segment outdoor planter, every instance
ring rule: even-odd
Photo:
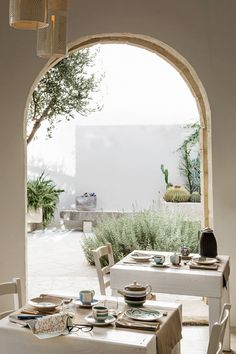
[[[161,203],[160,203],[162,208],[167,208],[169,211],[175,213],[173,212],[179,213],[185,215],[190,218],[194,220],[201,220],[202,218],[202,205],[201,203],[185,202],[177,202],[179,203],[171,202],[167,202],[163,199],[161,199]]]

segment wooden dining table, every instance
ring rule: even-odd
[[[161,293],[206,297],[208,298],[209,312],[209,331],[211,331],[213,324],[219,320],[222,304],[230,302],[229,287],[229,256],[222,255],[218,256],[219,266],[217,270],[199,269],[190,269],[187,261],[181,262],[180,266],[173,266],[170,262],[170,256],[174,252],[144,251],[137,250],[132,253],[142,252],[144,254],[152,256],[159,254],[164,255],[166,262],[170,266],[162,267],[153,266],[152,261],[137,261],[132,258],[130,254],[111,267],[110,274],[110,283],[113,295],[117,294],[118,290],[123,289],[126,285],[136,281],[142,284],[150,284],[154,293]],[[231,351],[230,339],[229,320],[228,322],[224,342],[224,351]]]
[[[9,317],[0,320],[0,354],[23,354],[27,353],[40,354],[76,354],[80,353],[85,354],[144,354],[180,354],[181,324],[181,318],[182,308],[180,304],[148,301],[145,304],[145,308],[155,309],[168,315],[160,320],[160,328],[155,332],[143,329],[133,329],[118,327],[114,324],[102,327],[94,327],[91,332],[85,333],[81,331],[72,334],[64,335],[48,339],[39,339],[29,329],[9,321]],[[70,310],[75,312],[81,322],[86,313],[92,309],[82,309],[72,304]],[[114,297],[114,302],[119,302],[120,309],[125,310],[126,306],[121,298]],[[176,337],[174,343],[179,340],[171,349],[169,346],[170,338],[175,333]],[[158,344],[159,340],[163,342]],[[111,301],[111,296],[108,300]]]

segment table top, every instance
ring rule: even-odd
[[[89,333],[81,333],[78,335],[74,334],[43,340],[38,340],[30,331],[30,330],[19,325],[10,322],[7,317],[0,321],[0,338],[1,346],[0,353],[2,354],[6,352],[9,354],[25,354],[26,350],[26,345],[33,352],[36,354],[44,354],[48,353],[48,345],[54,348],[57,354],[68,354],[68,345],[70,345],[70,353],[77,353],[79,348],[87,353],[91,353],[93,352],[107,354],[120,352],[122,345],[122,353],[136,354],[138,349],[140,354],[156,354],[156,337],[155,333],[141,330],[134,330],[123,328],[117,328],[113,326],[101,327],[94,327],[92,335]],[[179,310],[181,313],[181,305],[173,303],[166,303],[150,301],[147,301],[145,306],[155,308],[162,310]],[[118,301],[123,301],[120,297]],[[102,346],[97,343],[103,343]],[[128,330],[129,335],[126,334]]]
[[[137,271],[143,270],[147,272],[154,272],[181,274],[190,274],[194,276],[197,275],[203,276],[218,277],[222,277],[222,273],[223,273],[226,266],[229,261],[229,256],[223,255],[219,255],[218,257],[220,261],[220,265],[219,270],[215,271],[204,269],[191,269],[187,266],[183,266],[183,260],[181,266],[177,266],[163,267],[153,267],[150,262],[130,261],[130,254],[134,252],[141,252],[148,255],[164,255],[166,258],[166,263],[170,263],[169,259],[173,252],[157,251],[145,251],[135,250],[118,262],[112,267],[112,272],[114,269],[118,269],[139,270]],[[197,256],[197,254],[190,254],[193,256]]]
[[[110,274],[110,283],[113,290],[123,289],[125,285],[133,283],[133,281],[137,281],[142,284],[151,284],[153,292],[188,295],[193,296],[220,297],[222,296],[223,282],[225,273],[227,273],[226,282],[227,282],[229,274],[229,256],[222,255],[218,256],[220,260],[219,270],[191,269],[187,266],[172,266],[164,268],[155,267],[151,266],[151,262],[139,262],[126,263],[127,260],[131,260],[129,255],[111,267]],[[174,252],[142,251],[142,253],[151,254],[151,255],[160,254],[165,255],[167,259]]]

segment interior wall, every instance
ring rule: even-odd
[[[90,0],[71,0],[69,15],[69,41],[75,43],[80,37],[111,33],[128,33],[145,36],[159,40],[173,48],[183,56],[195,70],[205,89],[210,103],[211,110],[212,140],[213,216],[214,228],[219,247],[219,253],[231,255],[231,298],[234,299],[236,294],[236,258],[234,254],[236,243],[234,235],[236,224],[235,212],[236,208],[234,185],[236,178],[235,156],[236,144],[235,134],[236,128],[236,107],[235,103],[236,83],[235,67],[236,57],[236,0],[206,0],[200,2],[196,0],[135,0],[114,2],[109,0],[101,0],[97,2]],[[25,207],[25,167],[24,124],[23,120],[25,104],[31,86],[36,77],[45,64],[45,60],[36,57],[36,36],[35,32],[17,31],[8,26],[8,0],[2,0],[0,7],[0,38],[1,42],[0,69],[1,76],[0,87],[1,110],[0,151],[1,170],[0,191],[2,202],[0,206],[0,220],[1,224],[0,239],[1,252],[0,263],[0,282],[17,275],[25,281],[25,223],[24,219]],[[233,302],[232,317],[232,324],[236,325],[236,306]]]

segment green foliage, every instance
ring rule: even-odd
[[[173,187],[169,187],[163,197],[163,199],[167,202],[188,202],[190,199],[190,193],[183,187],[179,186],[175,186]]]
[[[84,236],[82,243],[82,247],[87,260],[90,264],[94,264],[91,250],[110,242],[113,248],[114,258],[116,262],[134,249],[168,251],[176,251],[182,245],[186,245],[190,248],[191,252],[197,252],[198,246],[198,232],[200,228],[200,221],[189,221],[184,215],[176,213],[171,213],[167,211],[156,211],[151,209],[131,214],[125,214],[118,218],[114,218],[108,217],[101,220],[95,229],[95,235],[89,236]]]
[[[193,192],[190,197],[190,201],[192,202],[199,203],[201,202],[201,197],[199,193],[197,192]]]
[[[32,209],[35,210],[41,207],[43,214],[43,226],[46,227],[53,219],[56,208],[59,201],[59,194],[65,191],[61,189],[57,189],[55,183],[51,179],[47,179],[43,171],[43,173],[40,176],[34,179],[27,182],[27,205],[28,209]]]
[[[93,93],[98,91],[102,76],[96,79],[90,68],[94,66],[94,60],[98,51],[92,51],[90,47],[73,53],[59,62],[44,75],[33,92],[28,112],[27,123],[27,143],[30,143],[43,122],[47,122],[47,137],[50,138],[55,125],[63,119],[68,121],[75,116],[76,112],[85,116],[89,113],[100,109],[99,105],[94,102]]]
[[[180,173],[184,176],[186,180],[185,187],[191,194],[196,191],[200,194],[200,165],[199,142],[199,137],[200,127],[199,123],[193,123],[195,124],[185,126],[192,129],[192,133],[185,139],[181,145],[178,150],[181,154],[181,158],[179,167]],[[198,150],[196,158],[192,156],[192,151],[196,146]]]

